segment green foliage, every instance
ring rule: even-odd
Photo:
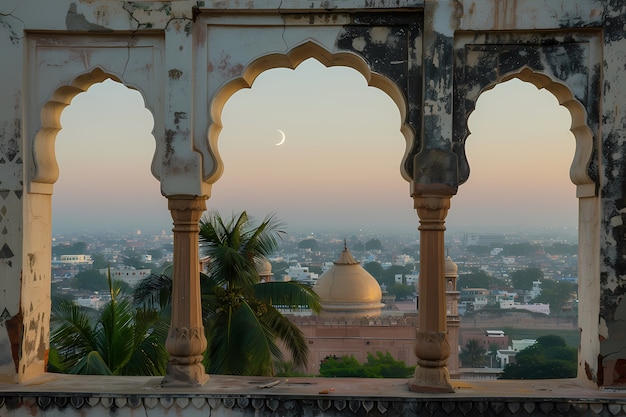
[[[112,300],[99,312],[88,311],[69,300],[53,300],[52,311],[52,332],[50,342],[49,371],[74,374],[103,375],[164,375],[168,355],[164,346],[168,328],[168,324],[160,320],[156,311],[134,309],[128,297],[109,279],[109,290]]]
[[[296,367],[303,367],[307,364],[308,346],[300,329],[274,307],[309,308],[316,312],[320,311],[319,298],[311,288],[292,281],[288,282],[274,281],[262,283],[256,269],[259,261],[263,260],[276,251],[278,238],[282,235],[280,225],[273,216],[267,216],[258,226],[252,223],[245,212],[225,221],[217,212],[210,212],[200,221],[200,239],[203,254],[210,258],[208,275],[201,274],[200,278],[202,306],[205,330],[208,344],[204,363],[208,373],[246,375],[273,375],[276,363],[284,359],[276,341],[280,340],[288,351]],[[159,306],[169,309],[172,283],[169,270],[162,275],[152,275],[140,283],[135,292],[135,302],[139,305]]]
[[[384,270],[382,266],[379,262],[374,261],[366,263],[363,267],[364,269],[380,282],[381,281],[383,276]]]
[[[486,354],[487,353],[486,349],[482,346],[478,340],[474,339],[469,339],[464,347],[462,347],[459,357],[462,363],[462,366],[472,368],[480,367],[486,365],[487,361]]]
[[[147,251],[147,254],[151,255],[153,261],[157,261],[163,258],[163,250],[161,249],[151,249]]]
[[[109,262],[107,260],[104,255],[98,253],[96,254],[92,254],[91,257],[93,262],[91,268],[97,270],[104,269],[108,267],[109,266]]]
[[[350,356],[343,356],[339,358],[335,357],[329,357],[322,361],[320,368],[320,375],[324,377],[366,377],[365,370],[361,364],[356,359],[353,354]]]
[[[96,291],[106,291],[108,288],[107,279],[105,275],[101,274],[98,270],[92,269],[80,272],[73,277],[70,282],[70,286],[75,289],[81,290]]]
[[[410,376],[414,371],[415,367],[409,367],[402,361],[396,360],[388,351],[384,354],[378,350],[375,354],[368,353],[367,360],[364,364],[360,364],[353,355],[338,358],[334,356],[326,358],[320,365],[320,375],[326,377],[353,377],[376,378],[405,378]]]
[[[308,249],[313,250],[317,249],[319,245],[318,244],[317,240],[312,238],[308,238],[303,240],[298,243],[298,249]]]
[[[367,353],[367,361],[363,366],[367,378],[405,378],[410,376],[414,373],[415,367],[410,367],[405,365],[404,361],[397,360],[387,351],[384,355],[381,351],[377,351],[376,354]]]
[[[553,335],[546,335],[538,338],[535,344],[517,353],[514,363],[510,363],[505,366],[503,372],[500,377],[502,379],[543,379],[572,378],[576,377],[577,369],[577,349],[566,345],[565,340],[559,336]]]
[[[410,272],[408,268],[403,266],[393,265],[383,271],[382,278],[381,282],[390,287],[396,284],[395,279],[395,274],[402,274],[404,281],[404,275]]]
[[[123,259],[123,264],[127,266],[136,268],[137,269],[144,269],[146,266],[145,262],[142,259],[141,255],[133,250],[132,250],[125,253]]]
[[[472,272],[468,274],[462,274],[458,276],[457,283],[457,288],[461,289],[464,288],[482,288],[489,289],[494,283],[494,278],[488,274],[484,271],[479,269],[472,269]]]
[[[524,290],[530,290],[533,286],[533,282],[538,280],[543,281],[544,276],[542,271],[537,268],[526,268],[528,269],[518,270],[513,272],[510,276],[512,284],[515,289]]]
[[[370,240],[366,242],[365,247],[366,250],[383,250],[383,246],[380,240],[378,239],[370,239]]]
[[[548,303],[550,306],[550,310],[551,314],[557,314],[561,313],[561,310],[565,303],[572,299],[572,295],[577,289],[577,285],[573,283],[563,281],[559,282],[551,280],[542,280],[541,294],[533,301],[539,303]]]
[[[395,284],[387,288],[388,293],[396,296],[396,300],[412,297],[414,292],[416,291],[416,288],[413,286],[401,284]]]
[[[84,242],[77,242],[71,245],[61,244],[53,246],[52,251],[52,256],[59,257],[62,255],[70,255],[85,254],[87,249],[87,244]]]

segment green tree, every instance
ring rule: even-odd
[[[205,356],[205,365],[208,372],[216,374],[271,375],[275,372],[274,363],[284,359],[276,340],[281,341],[289,353],[294,364],[300,368],[306,365],[308,346],[300,329],[278,311],[275,306],[299,308],[309,308],[318,313],[320,309],[319,298],[311,288],[292,281],[288,282],[274,281],[261,283],[256,267],[259,262],[275,252],[278,238],[282,235],[280,225],[273,216],[267,216],[257,227],[250,221],[245,211],[225,222],[216,210],[204,216],[200,223],[200,239],[203,254],[210,258],[208,275],[201,274],[202,307],[208,346]],[[141,282],[136,291],[135,298],[138,303],[166,307],[170,304],[171,282],[166,270],[166,275],[152,275]]]
[[[551,280],[542,280],[541,293],[538,297],[534,299],[534,302],[541,303],[546,303],[550,305],[550,310],[551,314],[557,314],[561,313],[563,305],[571,299],[573,293],[577,290],[577,285],[573,283],[563,281],[559,282]]]
[[[92,265],[92,269],[98,270],[107,268],[109,266],[109,262],[107,260],[104,255],[97,253],[91,255],[92,261],[93,261]]]
[[[469,339],[464,347],[462,347],[459,357],[464,367],[476,368],[477,367],[484,366],[486,363],[486,352],[485,348],[481,345],[479,341],[475,339]]]
[[[77,273],[70,281],[70,286],[75,289],[81,290],[96,291],[106,291],[108,287],[107,281],[107,277],[99,272],[100,271],[94,269],[90,269]]]
[[[153,261],[157,261],[163,258],[163,250],[158,248],[156,249],[151,249],[147,251],[147,254],[151,255]]]
[[[320,375],[324,377],[366,377],[366,373],[364,367],[356,359],[353,354],[349,356],[343,356],[339,358],[335,357],[329,357],[323,360],[320,365]]]
[[[395,284],[387,288],[387,292],[392,295],[396,295],[396,300],[404,298],[412,297],[413,294],[417,289],[413,286],[402,284]]]
[[[340,357],[330,356],[323,360],[320,366],[320,375],[326,377],[354,377],[377,378],[406,378],[414,372],[415,367],[409,367],[402,361],[397,360],[387,351],[384,355],[380,350],[373,354],[368,352],[366,363],[360,364],[353,355]]]
[[[58,257],[62,255],[68,255],[85,254],[87,250],[87,243],[83,242],[77,242],[70,245],[66,244],[62,244],[56,245],[52,248],[52,255]]]
[[[516,289],[524,290],[528,290],[532,289],[533,285],[533,281],[543,280],[544,275],[540,269],[536,268],[526,268],[528,269],[519,270],[515,271],[510,275],[513,287]]]
[[[312,238],[308,238],[303,240],[298,243],[298,249],[307,249],[314,250],[318,248],[318,244],[317,240]]]
[[[388,288],[396,284],[395,277],[398,273],[402,275],[404,281],[404,275],[410,272],[408,268],[403,266],[397,265],[391,265],[390,267],[383,271],[381,283],[384,283]]]
[[[383,276],[384,270],[382,266],[379,262],[374,261],[366,263],[363,267],[364,269],[380,282],[381,281]]]
[[[152,310],[134,308],[129,297],[125,296],[116,283],[112,283],[109,278],[109,290],[111,298],[100,313],[84,309],[72,301],[61,299],[53,300],[51,320],[53,329],[50,341],[51,346],[48,365],[48,371],[88,375],[163,375],[166,367],[168,355],[164,345],[168,329],[168,324],[160,319],[157,312]]]
[[[365,249],[368,250],[383,250],[383,246],[380,240],[378,239],[371,239],[365,243]]]
[[[414,373],[415,367],[410,367],[406,365],[404,361],[397,360],[387,351],[384,355],[381,351],[377,351],[376,354],[367,353],[367,361],[363,365],[366,377],[371,378],[406,378],[410,376]]]
[[[133,250],[132,250],[125,253],[123,259],[123,263],[124,265],[138,269],[142,269],[146,267],[146,265],[142,258],[140,254]]]
[[[481,269],[472,269],[472,272],[468,274],[463,274],[459,275],[457,282],[457,288],[461,289],[464,288],[484,288],[488,289],[492,286],[494,282],[494,278]]]
[[[577,369],[577,349],[572,347],[567,346],[565,340],[559,336],[553,335],[547,335],[538,338],[535,344],[517,353],[515,358],[515,362],[507,364],[504,368],[500,378],[503,379],[543,379],[572,378],[576,377]]]

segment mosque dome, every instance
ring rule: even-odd
[[[456,263],[452,261],[452,259],[448,255],[445,260],[445,275],[446,277],[451,276],[457,276],[458,274],[458,267]]]
[[[270,277],[273,275],[272,270],[272,266],[270,262],[270,261],[265,258],[261,258],[263,259],[257,259],[255,262],[255,267],[258,274],[261,279]]]
[[[323,315],[334,314],[356,316],[373,316],[380,315],[381,308],[385,305],[381,303],[382,292],[379,284],[374,277],[361,267],[360,263],[353,258],[346,246],[332,267],[322,274],[312,289],[319,295]]]

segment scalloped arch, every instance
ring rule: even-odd
[[[48,102],[42,107],[41,115],[42,128],[36,133],[33,145],[34,173],[31,180],[36,183],[54,184],[59,176],[59,170],[55,148],[56,138],[62,127],[60,121],[62,112],[71,102],[75,96],[86,91],[93,85],[109,79],[121,83],[127,87],[142,92],[129,84],[124,84],[121,78],[96,66],[96,68],[88,73],[80,75],[69,84],[57,88]],[[152,165],[152,174],[159,179],[154,162],[156,155],[156,150]]]
[[[400,111],[401,123],[400,129],[405,139],[406,145],[404,154],[400,162],[401,175],[407,181],[411,180],[410,176],[404,169],[404,162],[408,156],[415,138],[413,131],[407,123],[406,118],[407,103],[404,95],[395,83],[384,76],[370,70],[368,65],[362,57],[350,52],[331,53],[323,47],[312,41],[307,41],[284,54],[274,53],[263,56],[250,63],[244,70],[242,76],[227,83],[215,94],[210,107],[211,124],[208,131],[209,151],[215,162],[215,168],[204,180],[209,183],[213,183],[219,179],[223,172],[223,162],[219,154],[218,147],[219,135],[223,127],[221,120],[222,111],[229,98],[236,92],[244,88],[251,88],[256,78],[265,71],[276,68],[286,68],[295,69],[304,61],[311,58],[315,59],[327,67],[342,66],[351,68],[359,72],[366,79],[368,86],[378,88],[387,94],[393,101]]]
[[[478,93],[474,103],[481,94],[498,84],[515,78],[531,83],[539,89],[544,88],[552,93],[560,104],[569,110],[572,120],[570,130],[574,136],[576,144],[574,157],[570,166],[569,178],[576,187],[577,197],[595,197],[597,187],[595,182],[589,175],[589,169],[593,154],[593,133],[587,122],[587,114],[583,105],[575,98],[573,93],[565,84],[553,80],[548,76],[524,67],[518,71],[504,75],[496,82],[488,86]],[[471,132],[467,126],[465,141]],[[473,112],[473,108],[467,118],[467,121]]]

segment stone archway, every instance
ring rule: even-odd
[[[372,71],[362,57],[350,52],[340,52],[333,54],[314,42],[308,41],[283,54],[273,54],[261,57],[252,62],[244,69],[241,77],[230,81],[217,92],[212,103],[211,114],[213,122],[209,128],[209,144],[211,152],[217,162],[214,172],[209,178],[210,182],[218,181],[223,169],[223,163],[219,153],[219,135],[222,129],[221,115],[225,104],[232,95],[241,89],[251,88],[256,78],[265,71],[276,68],[283,68],[296,69],[303,61],[313,58],[327,67],[340,66],[355,69],[364,77],[370,87],[378,88],[390,97],[399,110],[401,123],[400,130],[404,137],[406,145],[404,154],[399,161],[404,161],[408,158],[412,145],[415,141],[415,134],[407,120],[407,104],[404,94],[396,84],[381,74]],[[406,164],[401,164],[401,174],[405,180],[410,181],[410,174],[404,169]]]
[[[560,33],[528,34],[491,34],[462,34],[456,39],[457,63],[455,90],[454,138],[453,149],[459,159],[459,185],[466,181],[470,173],[469,164],[465,155],[465,140],[469,135],[467,121],[479,95],[497,83],[517,78],[549,91],[555,96],[560,104],[568,109],[572,118],[571,130],[576,142],[575,152],[570,169],[570,179],[576,186],[576,196],[578,200],[578,232],[579,250],[578,271],[580,300],[579,307],[579,326],[581,330],[581,337],[578,372],[579,378],[598,381],[603,365],[597,361],[600,353],[599,338],[600,330],[596,318],[599,314],[600,282],[600,181],[598,172],[600,152],[598,142],[599,112],[596,103],[600,93],[599,73],[601,65],[597,33],[573,36]]]

